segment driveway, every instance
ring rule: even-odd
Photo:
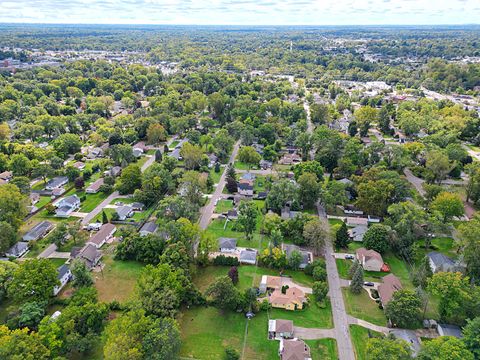
[[[414,175],[413,174],[410,169],[406,168],[405,167],[403,171],[407,179],[415,188],[423,198],[426,192],[423,187],[422,185],[424,181]]]
[[[368,322],[364,320],[358,319],[354,317],[350,316],[348,316],[348,320],[349,324],[358,325],[374,331],[382,333],[387,334],[389,333],[390,329],[384,326],[379,326]]]
[[[327,338],[335,338],[335,330],[333,329],[308,328],[299,327],[294,326],[294,336],[301,339],[306,340],[311,340]]]

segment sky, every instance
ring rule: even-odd
[[[480,24],[480,0],[284,0],[280,1],[270,0],[0,0],[0,22],[31,23],[76,23],[99,24],[150,24],[215,25],[369,25],[464,24]]]

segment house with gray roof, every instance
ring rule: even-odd
[[[255,265],[257,260],[257,250],[253,249],[242,249],[240,252],[239,260],[241,264],[242,263],[248,264]]]
[[[237,239],[233,238],[230,238],[222,237],[218,239],[218,243],[220,251],[220,252],[225,253],[223,252],[229,253],[234,252],[236,251],[236,247]]]
[[[72,248],[70,256],[71,259],[78,259],[85,263],[86,267],[90,270],[98,265],[103,254],[97,249],[95,245],[90,244],[86,244],[83,248],[76,247]]]
[[[349,237],[354,241],[358,242],[362,242],[363,240],[363,238],[368,229],[368,226],[364,225],[357,225],[357,226],[353,228],[348,230]]]
[[[57,208],[54,214],[58,217],[68,217],[72,214],[71,213],[79,209],[80,208],[80,204],[81,202],[79,198],[76,194],[69,196],[62,199],[56,203]]]
[[[404,329],[395,329],[388,332],[391,334],[397,339],[401,339],[408,343],[412,351],[412,355],[415,357],[421,349],[421,345],[419,340],[415,332],[416,331]]]
[[[60,284],[55,286],[53,290],[53,293],[55,297],[71,279],[72,278],[72,274],[69,268],[66,264],[61,265],[57,270],[57,279],[59,280]]]
[[[5,252],[6,257],[11,257],[18,258],[22,256],[27,252],[28,252],[28,243],[26,242],[18,242],[15,244],[9,249]]]
[[[62,187],[68,183],[68,177],[64,176],[58,176],[60,177],[56,177],[48,181],[45,187],[46,190],[53,190]]]
[[[279,319],[277,320],[271,319],[268,323],[268,338],[277,340],[284,339],[290,339],[294,337],[294,332],[293,321],[289,320],[283,320]]]
[[[156,233],[158,229],[158,225],[155,222],[151,221],[150,222],[146,222],[141,228],[139,232],[141,236],[147,236],[147,235]]]
[[[301,257],[301,262],[299,266],[300,269],[304,269],[307,265],[313,261],[313,255],[311,252],[304,250],[297,246],[292,244],[287,244],[283,243],[282,245],[282,249],[284,250],[286,254],[288,259],[289,259],[294,251],[298,251],[300,253]]]
[[[120,221],[124,221],[128,218],[132,216],[133,212],[133,208],[131,206],[127,205],[123,206],[121,206],[116,209],[116,213],[118,214],[118,218]]]
[[[455,325],[447,324],[440,324],[440,322],[437,326],[437,330],[440,336],[452,336],[458,338],[463,338],[463,336],[461,328]]]
[[[249,196],[253,196],[254,191],[254,187],[252,185],[245,183],[239,183],[238,186],[238,192],[240,195]]]
[[[433,273],[444,271],[442,272],[450,272],[455,271],[455,264],[453,260],[447,256],[441,253],[437,252],[431,252],[427,254],[427,255],[429,262],[431,268]]]
[[[44,237],[49,231],[53,229],[54,225],[50,222],[45,220],[37,224],[28,231],[22,238],[23,240],[27,242],[32,241],[36,241]]]

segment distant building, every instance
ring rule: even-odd
[[[285,340],[281,339],[280,342],[279,351],[279,355],[281,360],[311,360],[311,355],[309,346],[305,342],[301,340],[295,339],[289,340]]]
[[[46,190],[53,190],[62,187],[68,183],[68,177],[64,176],[58,176],[60,177],[56,177],[48,181],[45,187]]]
[[[22,238],[23,240],[27,242],[32,241],[36,241],[44,237],[48,232],[54,228],[54,225],[50,222],[45,220],[37,224],[28,231]]]
[[[66,264],[64,264],[57,269],[57,279],[59,280],[60,284],[55,286],[53,290],[54,297],[55,296],[56,296],[70,280],[72,278],[72,274],[69,268]]]
[[[273,339],[277,340],[284,339],[290,339],[294,337],[294,332],[293,321],[289,320],[282,320],[269,320],[268,325],[268,329],[269,339]]]
[[[139,232],[141,236],[145,236],[156,233],[158,229],[158,225],[153,221],[149,221],[151,222],[146,222],[141,228]]]
[[[218,243],[220,252],[225,253],[231,253],[236,251],[236,246],[237,240],[234,238],[228,238],[222,237],[218,239]]]
[[[15,244],[4,253],[8,257],[20,258],[21,257],[26,253],[29,251],[28,244],[27,242],[18,242]]]
[[[384,308],[392,298],[395,292],[402,289],[401,283],[398,277],[397,278],[394,274],[390,274],[382,278],[382,283],[378,287],[378,292],[381,303]]]
[[[359,262],[362,266],[364,270],[369,271],[375,271],[379,272],[384,270],[384,264],[382,256],[377,252],[373,250],[368,250],[364,248],[360,248],[356,250],[356,257]]]
[[[441,253],[437,252],[431,252],[427,254],[427,256],[432,272],[434,273],[442,271],[445,272],[450,272],[455,271],[456,267],[455,264],[453,260],[447,256]]]
[[[100,178],[94,182],[90,185],[89,185],[85,191],[86,193],[91,194],[97,194],[100,189],[103,184],[104,186],[104,178]]]
[[[242,249],[240,252],[239,260],[241,264],[242,263],[254,265],[256,264],[257,252],[257,250],[253,249]]]
[[[96,233],[88,239],[87,244],[89,244],[93,245],[98,249],[102,247],[109,239],[111,239],[116,231],[116,226],[110,223],[106,223],[101,226],[97,233]]]

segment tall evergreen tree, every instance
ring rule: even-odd
[[[353,275],[350,285],[350,291],[355,294],[359,294],[362,291],[364,279],[363,272],[363,268],[359,265],[356,269],[354,274]]]
[[[349,239],[350,240],[346,223],[342,221],[342,224],[338,230],[337,229],[335,240],[335,245],[337,249],[344,248],[348,246]]]

